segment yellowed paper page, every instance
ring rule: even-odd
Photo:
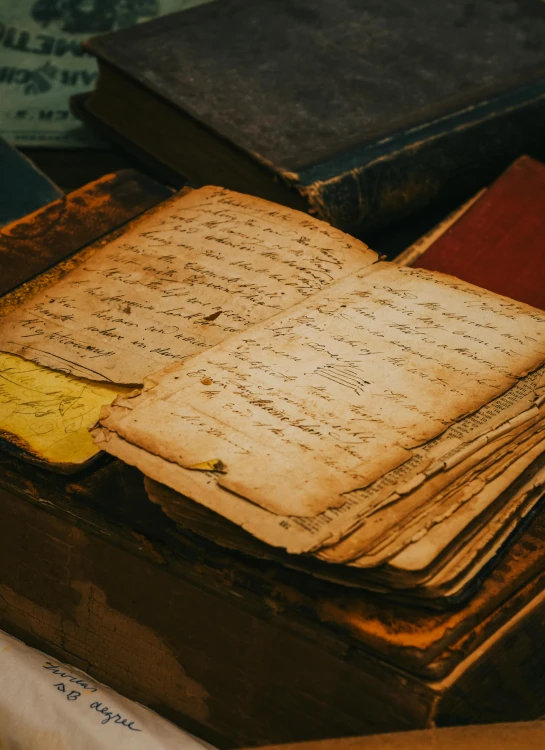
[[[523,444],[523,455],[515,454],[515,459],[498,477],[490,476],[478,492],[471,499],[448,518],[440,519],[426,530],[420,537],[409,544],[397,555],[389,561],[389,566],[395,569],[413,571],[424,569],[450,544],[457,538],[472,521],[485,511],[525,470],[545,452],[545,442],[542,438],[535,446],[531,439]],[[528,484],[532,489],[536,487],[536,479],[528,479]]]
[[[343,528],[344,505],[339,509],[331,510],[316,518],[301,518],[274,515],[220,488],[216,480],[217,475],[211,472],[187,471],[178,466],[129,443],[103,427],[96,433],[100,446],[129,464],[137,466],[147,475],[163,485],[174,487],[187,496],[197,498],[199,502],[238,525],[244,530],[273,545],[284,547],[290,552],[310,551],[325,538]],[[163,510],[173,519],[177,520],[176,509],[164,505]],[[354,503],[346,510],[347,522],[351,521],[350,510],[354,511]],[[245,541],[244,547],[247,548],[249,542]],[[156,496],[150,498],[157,502]]]
[[[216,480],[220,486],[276,514],[312,517],[345,503],[344,493],[369,485],[410,458],[410,450],[442,433],[452,423],[499,395],[526,373],[541,365],[545,358],[545,314],[451,278],[377,263],[372,269],[352,275],[286,313],[234,337],[179,368],[177,391],[146,406],[146,394],[133,400],[123,417],[108,426],[122,437],[187,469],[210,460],[222,460],[223,470]]]
[[[45,462],[63,465],[65,469],[82,464],[95,456],[99,451],[88,430],[97,422],[102,407],[127,390],[121,387],[78,379],[53,371],[14,355],[0,352],[0,435],[10,444]]]
[[[215,473],[187,470],[121,438],[116,433],[100,426],[92,432],[100,449],[108,452],[128,464],[137,467],[148,477],[180,492],[191,498],[195,497],[206,506],[237,524],[258,538],[279,546],[284,546],[276,540],[280,536],[285,540],[287,551],[299,553],[307,550],[314,543],[306,532],[304,543],[299,539],[294,539],[294,544],[290,547],[291,534],[282,531],[282,523],[288,523],[289,519],[273,514],[230,493],[218,486]]]
[[[337,509],[332,509],[312,519],[273,515],[218,486],[217,473],[186,470],[177,465],[137,447],[104,428],[98,431],[97,438],[101,447],[128,463],[137,466],[148,476],[198,501],[262,540],[272,545],[284,547],[290,552],[300,552],[311,551],[325,543],[330,543],[345,535],[365,522],[366,507],[377,503],[379,498],[393,503],[400,495],[391,495],[391,488],[397,486],[396,480],[401,479],[405,484],[409,475],[405,469],[413,463],[413,470],[417,472],[422,465],[422,455],[417,453],[403,466],[395,470],[378,482],[374,491],[350,493],[344,505]],[[502,417],[501,406],[510,415],[519,398],[526,407],[528,403],[524,397],[528,383],[520,383],[502,397],[451,428],[463,435],[472,435],[465,426],[466,421],[477,426],[475,432],[481,432],[484,426],[497,424]],[[436,449],[443,442],[447,445],[453,443],[446,432],[445,439],[436,441]],[[536,377],[532,375],[525,379],[535,383]],[[169,515],[169,507],[164,507],[165,512]],[[463,452],[463,443],[459,450]]]
[[[431,598],[447,595],[452,596],[463,590],[485,566],[491,563],[501,547],[509,538],[523,519],[541,502],[545,481],[545,471],[541,470],[537,476],[525,485],[500,513],[471,540],[467,547],[449,561],[422,585],[417,590],[419,595]]]
[[[397,521],[402,528],[402,535],[406,540],[413,541],[421,534],[439,524],[459,510],[471,516],[473,502],[476,496],[490,483],[505,472],[515,462],[543,440],[545,436],[545,424],[542,420],[534,430],[529,430],[517,436],[513,436],[510,443],[508,438],[502,446],[479,465],[475,466],[455,482],[438,495],[438,501],[424,506],[405,520]],[[412,540],[411,533],[411,527],[419,528],[418,534]],[[493,446],[501,446],[503,441],[494,441]],[[385,545],[381,544],[379,550],[386,549]],[[379,548],[374,548],[373,553],[377,552]]]
[[[372,567],[383,563],[398,552],[411,541],[413,535],[420,532],[423,524],[430,526],[441,521],[444,514],[457,505],[467,501],[482,488],[483,483],[493,478],[517,458],[518,440],[529,447],[540,441],[542,429],[534,435],[524,429],[524,425],[517,430],[513,430],[502,437],[492,441],[451,468],[435,474],[412,491],[404,493],[398,488],[397,497],[393,496],[385,507],[381,507],[363,519],[363,523],[348,536],[337,544],[321,551],[318,556],[325,561],[342,563],[349,562],[358,567]]]
[[[125,384],[140,384],[146,375],[187,358],[260,321],[276,315],[346,275],[373,264],[378,257],[362,243],[305,214],[255,198],[211,186],[176,196],[132,223],[119,237],[100,247],[78,267],[4,318],[0,325],[0,349],[29,358],[48,367],[90,379]]]
[[[498,466],[492,468],[484,466],[480,477],[477,471],[464,485],[462,484],[437,506],[427,506],[427,515],[424,510],[418,518],[408,520],[406,529],[399,520],[396,526],[386,527],[382,544],[368,551],[361,557],[351,561],[350,566],[357,568],[372,568],[389,563],[390,559],[402,553],[404,549],[436,530],[442,535],[446,546],[453,541],[448,535],[455,515],[460,529],[465,529],[482,513],[498,500],[498,504],[491,511],[492,516],[501,504],[500,496],[503,492],[510,493],[512,484],[534,459],[528,452],[543,439],[543,430],[537,437],[527,441],[521,449],[521,455],[513,454],[509,459],[498,462]],[[368,518],[362,528],[370,522]]]

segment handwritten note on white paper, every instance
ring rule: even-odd
[[[133,750],[201,750],[210,746],[172,724],[148,709],[123,697],[80,671],[60,663],[0,631],[0,747],[39,750],[108,750],[114,748],[129,748]]]

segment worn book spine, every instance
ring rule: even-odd
[[[0,138],[0,227],[18,219],[34,211],[51,202],[61,198],[63,191],[42,172],[33,162],[16,149],[10,146],[4,139]]]
[[[305,198],[312,213],[340,228],[355,234],[389,224],[427,206],[457,195],[463,201],[496,177],[524,152],[539,159],[545,157],[545,146],[542,135],[542,123],[545,116],[545,81],[541,80],[515,91],[406,132],[333,158],[330,162],[307,168],[297,175],[277,173],[277,177],[296,187]]]
[[[464,200],[495,178],[520,154],[527,153],[538,158],[545,158],[545,149],[540,124],[545,116],[545,81],[540,81],[419,127],[402,132],[377,143],[362,145],[295,173],[281,169],[256,153],[239,155],[251,168],[268,176],[270,187],[255,191],[249,184],[241,183],[238,174],[220,174],[200,163],[200,178],[196,179],[182,167],[159,157],[94,113],[89,106],[89,94],[72,97],[71,104],[74,112],[92,126],[104,138],[127,150],[160,178],[181,187],[189,178],[193,184],[219,184],[232,189],[256,194],[306,211],[356,236],[380,229],[430,206],[457,199]],[[158,104],[166,117],[174,118],[176,111],[172,105],[162,101]]]

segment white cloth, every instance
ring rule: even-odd
[[[210,746],[175,726],[152,711],[120,695],[78,670],[65,665],[0,631],[0,749],[9,750],[141,750],[201,750]]]

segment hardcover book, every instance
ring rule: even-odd
[[[139,474],[116,460],[74,477],[57,476],[0,451],[0,592],[0,627],[29,644],[83,671],[219,747],[230,748],[461,724],[538,719],[545,713],[545,656],[543,652],[545,529],[542,516],[535,519],[469,602],[453,611],[435,612],[403,605],[361,590],[352,590],[298,574],[274,563],[243,556],[180,530],[146,497]]]
[[[395,261],[403,265],[449,273],[477,285],[539,308],[545,309],[545,291],[543,283],[545,276],[545,165],[528,157],[520,157],[503,175],[444,224],[431,231],[429,236],[408,249]]]
[[[540,647],[543,638],[545,530],[542,514],[529,509],[535,497],[527,497],[511,518],[520,534],[524,510],[528,524],[520,537],[502,546],[470,600],[451,611],[433,611],[308,575],[249,547],[249,538],[231,528],[227,537],[225,519],[175,492],[164,503],[166,513],[149,501],[141,473],[117,459],[103,460],[70,476],[51,471],[52,463],[29,464],[28,451],[10,452],[0,445],[0,627],[59,659],[68,662],[219,746],[236,747],[476,722],[534,719],[545,713],[545,658]],[[174,353],[182,357],[198,388],[209,394],[218,388],[187,354],[232,341],[233,327],[247,338],[235,362],[242,363],[255,334],[247,322],[280,320],[281,309],[312,300],[320,289],[329,296],[320,309],[325,317],[354,313],[349,299],[336,307],[335,277],[343,284],[352,265],[371,273],[359,291],[386,269],[365,246],[312,219],[245,197],[212,190],[183,192],[74,258],[74,264],[35,278],[34,294],[10,293],[12,312],[27,333],[40,317],[44,330],[36,336],[18,338],[16,319],[8,340],[25,341],[26,355],[45,344],[50,375],[81,384],[81,367],[98,373],[113,358],[115,367],[105,368],[111,379],[139,380],[146,371]],[[191,472],[209,483],[229,475],[230,465],[220,466],[221,454],[206,454],[208,459]],[[323,395],[357,373],[327,368],[313,389]],[[377,289],[384,300],[424,273],[415,271]],[[103,349],[131,329],[130,336],[116,341],[121,355],[102,357],[93,349],[77,350],[73,342]],[[532,386],[510,399],[511,415],[534,396]],[[323,357],[325,337],[308,326],[308,344],[317,344],[316,358]],[[245,386],[255,388],[266,374],[256,359]],[[75,294],[87,301],[81,319],[65,306]],[[149,495],[159,500],[173,490],[147,479]],[[269,395],[252,405],[264,407],[263,425],[274,418]],[[382,304],[384,331],[400,311]],[[269,365],[282,349],[291,355],[294,342],[287,346],[271,343]],[[504,495],[496,511],[518,502],[515,492]],[[497,305],[500,298],[479,291],[479,303]],[[40,409],[29,426],[37,433],[47,410]],[[311,425],[301,421],[296,428],[304,443]],[[299,398],[303,390],[292,380],[288,398]],[[369,298],[359,297],[357,310],[369,311]],[[166,424],[168,441],[175,447],[179,438]],[[521,438],[528,420],[511,424]],[[225,380],[239,380],[230,362]],[[394,306],[411,304],[410,299],[394,296]],[[267,371],[271,375],[290,372],[285,366]],[[458,294],[440,283],[439,294]],[[40,368],[29,356],[25,366]],[[313,324],[302,313],[299,324]],[[351,323],[343,317],[344,334]]]
[[[443,274],[385,264],[362,243],[305,214],[222,188],[186,189],[88,250],[4,316],[0,323],[0,350],[47,368],[55,382],[67,372],[100,400],[111,401],[116,392],[144,383],[144,391],[120,394],[94,434],[99,447],[141,469],[148,476],[147,491],[179,525],[218,543],[346,585],[369,588],[402,599],[444,608],[468,597],[538,507],[545,483],[543,421],[543,313]]]
[[[366,0],[287,0],[224,0],[89,40],[84,48],[99,59],[100,72],[96,88],[83,107],[93,120],[134,149],[147,154],[160,169],[185,176],[196,185],[216,184],[307,210],[351,233],[397,218],[447,194],[466,193],[482,185],[523,152],[543,154],[542,123],[545,106],[545,7],[542,1],[480,0],[469,5],[464,0],[370,3]]]

